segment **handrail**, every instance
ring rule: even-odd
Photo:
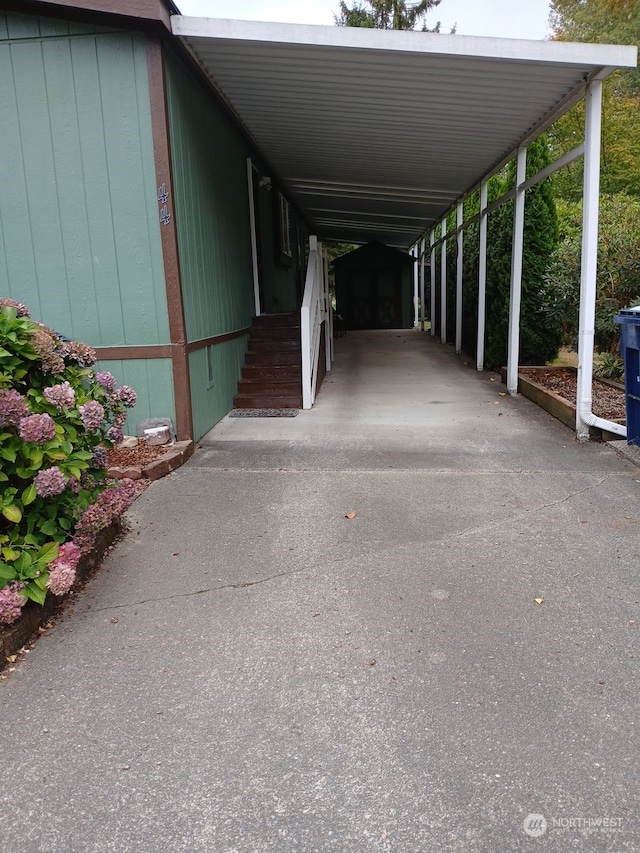
[[[310,249],[301,314],[302,385],[303,409],[310,409],[315,401],[321,337],[321,325],[326,320],[330,321],[327,326],[331,326],[330,305],[328,290],[328,280],[323,256],[322,245],[315,236],[310,236],[309,241]],[[330,342],[327,338],[327,369],[330,369]],[[331,330],[327,327],[326,336],[331,335]]]

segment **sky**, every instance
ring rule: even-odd
[[[455,24],[459,34],[516,38],[542,39],[548,36],[549,0],[445,0],[441,0],[441,5],[430,13],[430,21],[434,24],[439,20],[442,25],[442,32],[449,32]],[[227,0],[175,0],[183,15],[331,25],[335,24],[333,14],[338,8],[338,0],[236,0],[235,5]]]

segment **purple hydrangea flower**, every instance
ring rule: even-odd
[[[113,417],[113,425],[116,427],[123,427],[127,419],[127,415],[125,411],[120,411],[115,413]]]
[[[116,384],[116,380],[114,376],[108,371],[101,371],[96,374],[96,380],[105,390],[110,391],[114,391]]]
[[[112,426],[107,432],[107,438],[115,444],[121,443],[124,437],[122,430],[116,426]]]
[[[105,411],[101,404],[96,401],[90,401],[79,407],[79,410],[82,421],[87,430],[95,430],[101,427],[105,417]]]
[[[117,391],[118,400],[127,408],[132,408],[135,406],[137,399],[137,393],[131,388],[129,386],[123,385]]]
[[[12,582],[0,590],[0,623],[7,624],[11,624],[17,620],[21,614],[22,608],[25,603],[25,599],[20,591],[25,584]]]
[[[42,497],[51,497],[62,493],[65,489],[67,484],[67,480],[57,466],[39,471],[34,480],[37,494]]]
[[[81,482],[76,476],[70,475],[68,482],[68,487],[72,493],[77,495],[81,489]]]
[[[108,464],[108,460],[107,453],[105,448],[101,446],[96,446],[93,451],[92,467],[97,468],[106,468]]]
[[[21,420],[29,416],[29,409],[25,399],[20,393],[13,389],[0,389],[0,425],[9,425],[18,426]]]
[[[43,393],[48,402],[56,406],[59,411],[72,408],[75,403],[75,393],[72,387],[68,381],[64,382],[44,389]]]
[[[59,374],[63,372],[65,367],[64,362],[58,350],[59,344],[59,340],[53,331],[44,326],[40,326],[31,333],[31,339],[32,345],[35,351],[39,356],[42,364],[42,368],[45,373],[55,374]]]
[[[47,414],[30,415],[20,420],[19,431],[20,436],[24,441],[36,443],[42,445],[51,440],[55,437],[55,424],[52,418]]]

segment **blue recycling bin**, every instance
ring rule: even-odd
[[[627,443],[631,445],[640,445],[640,306],[633,308],[621,310],[615,321],[620,327],[620,352],[624,361],[627,435]]]

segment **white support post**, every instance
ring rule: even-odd
[[[484,370],[484,351],[486,316],[486,290],[487,268],[487,242],[488,220],[487,208],[488,198],[488,182],[483,179],[480,190],[480,213],[479,236],[480,240],[479,255],[478,307],[477,353],[476,360],[476,367],[478,371]]]
[[[253,175],[253,166],[251,158],[247,158],[247,169],[248,191],[251,240],[254,293],[255,313],[258,317],[261,313],[260,295],[259,284],[259,275],[256,220]]]
[[[463,230],[461,228],[464,220],[463,213],[463,205],[460,201],[457,206],[456,217],[456,223],[458,230],[457,237],[456,278],[456,328],[455,351],[459,354],[462,350],[463,290],[463,262],[464,240]]]
[[[419,281],[418,268],[419,248],[417,243],[411,250],[411,254],[414,258],[414,328],[419,327]]]
[[[425,329],[425,279],[426,241],[424,237],[423,238],[420,245],[420,328],[423,333]]]
[[[446,216],[442,219],[441,267],[441,316],[440,321],[441,325],[440,334],[441,343],[446,343],[447,337],[447,294],[446,290],[447,280],[447,242],[446,238],[447,230],[447,221]]]
[[[333,339],[332,307],[330,302],[329,285],[328,260],[327,251],[323,245],[322,252],[323,290],[323,307],[325,327],[325,364],[326,372],[330,372],[332,365],[332,337]]]
[[[435,317],[436,311],[436,255],[434,243],[435,243],[435,229],[432,229],[430,233],[430,317],[431,335],[435,337],[436,329]]]
[[[592,410],[592,382],[595,329],[595,315],[599,214],[602,91],[602,82],[596,79],[587,89],[586,102],[582,248],[579,318],[576,431],[578,439],[582,441],[589,439],[589,427],[585,419]]]
[[[523,147],[518,150],[517,159],[516,190],[514,205],[514,215],[510,295],[507,370],[507,389],[510,395],[516,395],[518,390],[518,379],[520,328],[520,317],[522,277],[525,201],[526,190],[520,186],[526,181],[527,148]]]

